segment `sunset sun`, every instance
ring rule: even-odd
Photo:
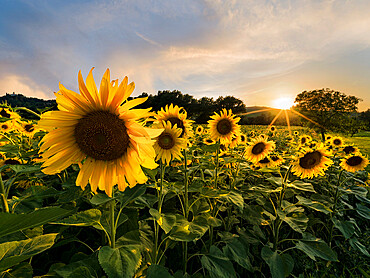
[[[289,109],[293,106],[294,102],[295,101],[291,98],[287,97],[282,97],[284,98],[279,98],[273,101],[273,106],[274,108],[283,109]]]

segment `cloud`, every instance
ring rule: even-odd
[[[46,92],[49,90],[44,86],[37,85],[33,81],[28,78],[18,76],[14,75],[7,75],[9,76],[5,76],[0,79],[0,87],[2,90],[1,95],[5,95],[5,93],[13,93],[13,92],[18,94],[20,93],[26,96],[33,97],[35,97],[45,99],[50,99],[50,94]]]
[[[266,95],[281,94],[283,88],[292,91],[315,84],[331,84],[336,73],[343,78],[343,73],[338,73],[341,67],[351,67],[347,72],[347,83],[351,83],[351,77],[359,84],[357,93],[366,99],[366,86],[370,86],[367,72],[360,72],[355,68],[364,68],[364,59],[349,63],[353,55],[370,53],[370,3],[366,1],[288,1],[263,1],[241,0],[227,1],[215,0],[193,1],[146,1],[64,1],[52,3],[35,1],[7,3],[0,12],[0,26],[8,26],[0,30],[0,80],[10,76],[22,76],[27,82],[37,84],[50,98],[60,82],[68,88],[77,91],[77,72],[81,69],[84,76],[95,65],[94,75],[98,84],[107,66],[111,69],[112,77],[121,79],[126,75],[136,83],[135,95],[143,92],[154,93],[158,90],[177,89],[197,97],[230,94],[243,98],[253,97],[255,104],[262,104],[267,99]]]

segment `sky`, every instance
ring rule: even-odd
[[[186,0],[95,1],[43,0],[0,0],[0,95],[13,92],[46,99],[52,99],[60,83],[69,89],[78,92],[77,74],[80,69],[85,79],[92,66],[95,82],[99,85],[105,69],[110,68],[112,78],[122,80],[126,75],[136,86],[133,97],[142,93],[155,94],[160,90],[178,90],[198,98],[232,95],[242,100],[248,106],[273,106],[276,99],[281,98],[294,99],[301,91],[328,88],[361,98],[358,110],[363,111],[370,107],[370,1],[366,0],[299,0],[235,0],[231,1],[211,0],[198,1]]]

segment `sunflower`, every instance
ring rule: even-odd
[[[242,133],[241,135],[240,133],[240,144],[246,144],[247,140],[247,136],[246,135]]]
[[[255,137],[255,133],[256,132],[252,131],[249,133],[249,137]]]
[[[1,132],[5,132],[3,133],[9,132],[15,129],[14,122],[12,121],[8,121],[0,123],[0,128]]]
[[[29,122],[21,122],[19,126],[20,126],[20,131],[25,135],[31,137],[38,131],[37,125],[33,123]]]
[[[233,115],[231,109],[228,112],[225,108],[219,114],[215,113],[208,122],[208,126],[210,130],[210,135],[212,139],[216,141],[219,140],[221,144],[227,143],[231,142],[233,136],[237,136],[240,132],[240,127],[237,123],[239,122],[240,118],[235,118],[235,115]]]
[[[9,165],[18,165],[22,164],[21,160],[19,160],[19,159],[15,157],[11,158],[6,158],[4,155],[3,158],[0,162],[0,166]]]
[[[294,131],[293,134],[294,136],[298,136],[299,134],[299,132],[298,131]]]
[[[59,111],[50,111],[43,114],[39,123],[40,127],[50,131],[41,141],[40,153],[42,153],[42,171],[46,174],[55,174],[65,169],[73,163],[79,163],[80,169],[76,181],[76,185],[84,189],[89,182],[93,192],[97,192],[98,188],[105,191],[108,196],[112,196],[113,185],[118,184],[118,189],[122,191],[128,186],[132,187],[139,183],[145,183],[147,178],[142,170],[141,166],[151,169],[158,167],[154,160],[155,154],[152,138],[157,137],[164,129],[150,129],[144,127],[136,121],[148,116],[150,109],[130,109],[144,102],[148,98],[139,98],[128,101],[126,100],[134,90],[134,83],[127,84],[127,76],[118,86],[118,81],[110,82],[110,72],[108,68],[103,77],[98,91],[94,81],[91,68],[85,84],[80,71],[78,77],[80,94],[70,91],[60,84],[60,90],[55,94]]]
[[[222,156],[227,155],[229,148],[228,146],[224,144],[220,144],[219,151],[219,156]]]
[[[359,152],[359,149],[358,148],[353,146],[354,145],[347,145],[349,146],[344,146],[343,145],[342,150],[345,154],[346,155],[347,155]]]
[[[274,132],[276,131],[276,127],[272,125],[273,126],[269,126],[269,131]]]
[[[359,170],[364,170],[369,163],[369,160],[365,157],[359,153],[348,156],[341,160],[340,166],[347,171],[352,172],[361,171]]]
[[[256,165],[257,167],[266,168],[271,167],[271,163],[272,163],[271,159],[267,156],[257,162]]]
[[[259,136],[250,142],[248,147],[246,147],[246,159],[250,161],[251,162],[256,163],[266,157],[275,147],[275,142],[273,141],[266,141],[268,140]]]
[[[1,107],[0,110],[0,117],[6,118],[9,119],[20,119],[20,117],[18,113],[14,112],[10,109],[9,108]]]
[[[299,137],[299,143],[300,145],[304,145],[311,141],[312,140],[311,136],[307,135],[303,135]]]
[[[157,155],[157,160],[161,160],[165,164],[169,165],[170,161],[174,159],[180,158],[182,157],[181,150],[186,148],[186,140],[183,138],[179,138],[182,132],[182,128],[177,128],[177,124],[173,128],[170,121],[166,121],[164,124],[164,130],[156,139],[154,144],[154,148]]]
[[[326,150],[322,143],[314,149],[307,149],[302,152],[295,160],[292,164],[292,172],[299,177],[304,178],[312,178],[321,175],[321,176],[325,175],[325,171],[329,166],[333,164],[333,161],[326,157],[331,153]]]
[[[158,111],[156,116],[157,123],[161,123],[164,127],[165,126],[165,122],[167,121],[171,122],[172,126],[177,125],[177,128],[180,128],[182,131],[180,137],[183,138],[187,138],[193,136],[193,133],[191,125],[193,121],[187,119],[187,112],[181,107],[175,106],[174,107],[172,103],[170,106],[166,105],[164,109],[163,106],[160,111]]]
[[[269,138],[268,137],[268,135],[264,134],[260,134],[258,137],[265,139]]]
[[[197,125],[196,132],[194,132],[198,135],[202,135],[204,130],[204,128],[203,127],[199,125],[198,127]]]
[[[271,162],[270,166],[272,167],[276,167],[281,165],[284,161],[283,157],[279,156],[281,155],[272,154],[272,156],[270,153],[269,157],[271,161]]]
[[[233,148],[237,146],[237,145],[241,143],[241,138],[240,133],[239,135],[233,136],[231,141],[229,145],[228,143],[228,147],[230,148]]]
[[[334,147],[341,147],[343,145],[343,141],[341,137],[335,136],[337,137],[333,137],[331,140],[331,145]]]
[[[332,137],[333,136],[329,135],[325,138],[326,141],[330,141]]]
[[[208,145],[212,145],[216,143],[213,139],[209,138],[204,138],[203,141],[204,144]]]

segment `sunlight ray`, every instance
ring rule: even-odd
[[[270,128],[279,117],[281,114],[283,110],[281,109],[279,112],[272,121],[269,125],[268,128]]]
[[[326,129],[325,127],[312,120],[306,116],[297,111],[292,108],[291,107],[291,111],[307,120],[311,122],[324,129]]]
[[[287,111],[285,108],[284,113],[285,111],[285,116],[289,132],[289,135],[292,136],[292,132],[291,129],[289,116]]]
[[[275,109],[276,108],[266,108],[268,109],[263,109],[249,112],[237,114],[239,116],[247,115],[251,114],[260,113],[258,112],[263,112]]]

